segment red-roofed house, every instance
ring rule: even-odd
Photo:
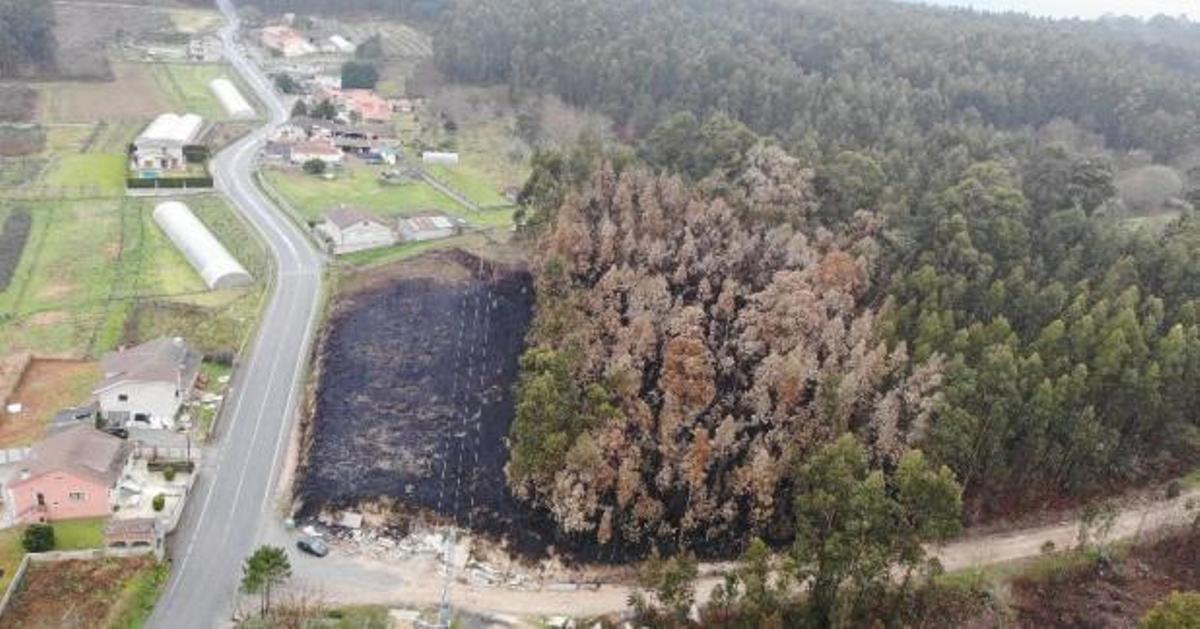
[[[371,90],[365,89],[347,89],[341,91],[340,97],[347,110],[358,114],[362,121],[379,123],[388,122],[392,119],[392,108],[390,103]]]
[[[282,25],[275,25],[262,28],[260,36],[262,45],[267,48],[276,51],[284,57],[294,57],[313,53],[318,50],[302,35],[291,27]]]

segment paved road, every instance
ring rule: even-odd
[[[217,185],[263,237],[271,252],[276,273],[259,330],[234,379],[218,428],[217,440],[205,462],[180,526],[170,542],[174,568],[168,586],[149,623],[153,628],[196,629],[228,624],[239,579],[241,562],[251,549],[263,518],[269,518],[276,502],[271,495],[304,380],[305,366],[318,315],[323,258],[293,224],[261,194],[252,181],[256,153],[272,128],[286,120],[287,112],[264,75],[240,51],[236,43],[236,15],[230,0],[218,0],[218,6],[229,21],[221,35],[227,58],[268,108],[269,123],[220,153],[212,164]]]

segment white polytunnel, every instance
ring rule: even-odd
[[[232,118],[239,119],[253,118],[256,113],[238,89],[230,80],[223,78],[216,78],[209,83],[210,87],[219,100],[226,111]]]
[[[175,200],[159,204],[154,211],[155,221],[198,272],[210,289],[221,289],[247,285],[253,282],[252,276],[228,251],[186,205]]]

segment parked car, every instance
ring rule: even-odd
[[[297,545],[301,550],[317,557],[323,557],[327,555],[329,551],[329,546],[323,539],[312,536],[306,536],[297,541]]]

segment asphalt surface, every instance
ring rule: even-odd
[[[238,48],[236,13],[229,0],[216,2],[228,21],[221,34],[226,57],[267,108],[268,123],[219,153],[212,162],[216,185],[261,235],[273,257],[275,275],[256,337],[244,353],[225,403],[214,444],[210,446],[180,525],[169,542],[173,561],[171,578],[150,620],[151,628],[196,629],[227,625],[232,614],[244,558],[250,553],[262,522],[272,517],[277,502],[272,494],[280,470],[287,436],[295,419],[319,308],[323,258],[302,232],[254,186],[253,177],[257,152],[273,128],[287,120],[288,112],[266,77]]]

